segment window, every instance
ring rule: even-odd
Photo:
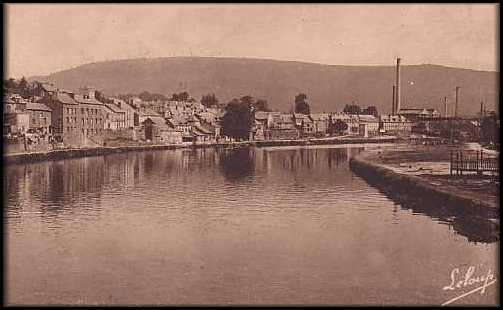
[[[81,108],[81,112],[83,115],[85,111],[84,108]]]

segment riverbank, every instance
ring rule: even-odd
[[[399,198],[420,199],[422,204],[429,205],[440,208],[448,208],[465,213],[494,219],[499,218],[499,177],[487,175],[481,176],[474,175],[458,176],[450,176],[449,171],[449,153],[456,148],[447,146],[433,147],[406,146],[401,148],[391,148],[374,151],[367,151],[351,159],[350,166],[353,171],[361,176],[374,186]]]
[[[55,160],[105,155],[110,154],[137,151],[160,150],[188,149],[209,148],[229,148],[245,146],[265,147],[274,146],[323,145],[346,144],[377,143],[392,143],[398,140],[394,137],[376,137],[366,138],[356,137],[352,138],[346,137],[333,137],[335,138],[319,139],[285,140],[249,141],[214,143],[199,143],[195,144],[191,143],[179,144],[153,145],[154,144],[136,145],[107,146],[80,148],[71,148],[54,150],[43,152],[27,152],[3,155],[4,164],[12,164],[29,163],[50,160]]]

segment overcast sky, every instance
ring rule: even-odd
[[[6,54],[5,61],[7,76],[15,77],[47,74],[91,62],[107,60],[148,57],[185,56],[220,56],[279,59],[342,65],[393,65],[397,56],[401,56],[403,65],[427,63],[481,70],[500,71],[497,48],[499,19],[497,4],[476,5],[472,4],[446,5],[425,4],[403,5],[334,4],[316,5],[228,5],[216,4],[152,5],[98,4],[78,5],[6,4]]]

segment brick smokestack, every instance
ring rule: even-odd
[[[396,94],[395,107],[395,111],[397,114],[400,110],[401,106],[401,101],[400,86],[401,82],[400,77],[400,65],[401,59],[399,58],[397,58],[396,73]]]
[[[447,97],[444,97],[444,117],[448,117],[448,108],[447,101]]]
[[[394,115],[395,115],[395,90],[396,86],[394,85],[393,84],[392,93],[392,109],[391,114]]]

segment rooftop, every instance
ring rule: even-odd
[[[30,102],[26,104],[26,108],[27,110],[42,111],[52,112],[52,109],[45,105],[46,104],[38,103],[34,103]]]
[[[103,103],[93,98],[85,98],[81,95],[76,94],[74,98],[75,98],[75,101],[79,103],[88,104],[103,105]]]
[[[125,113],[126,111],[115,105],[114,104],[104,103],[104,106],[116,113]]]

